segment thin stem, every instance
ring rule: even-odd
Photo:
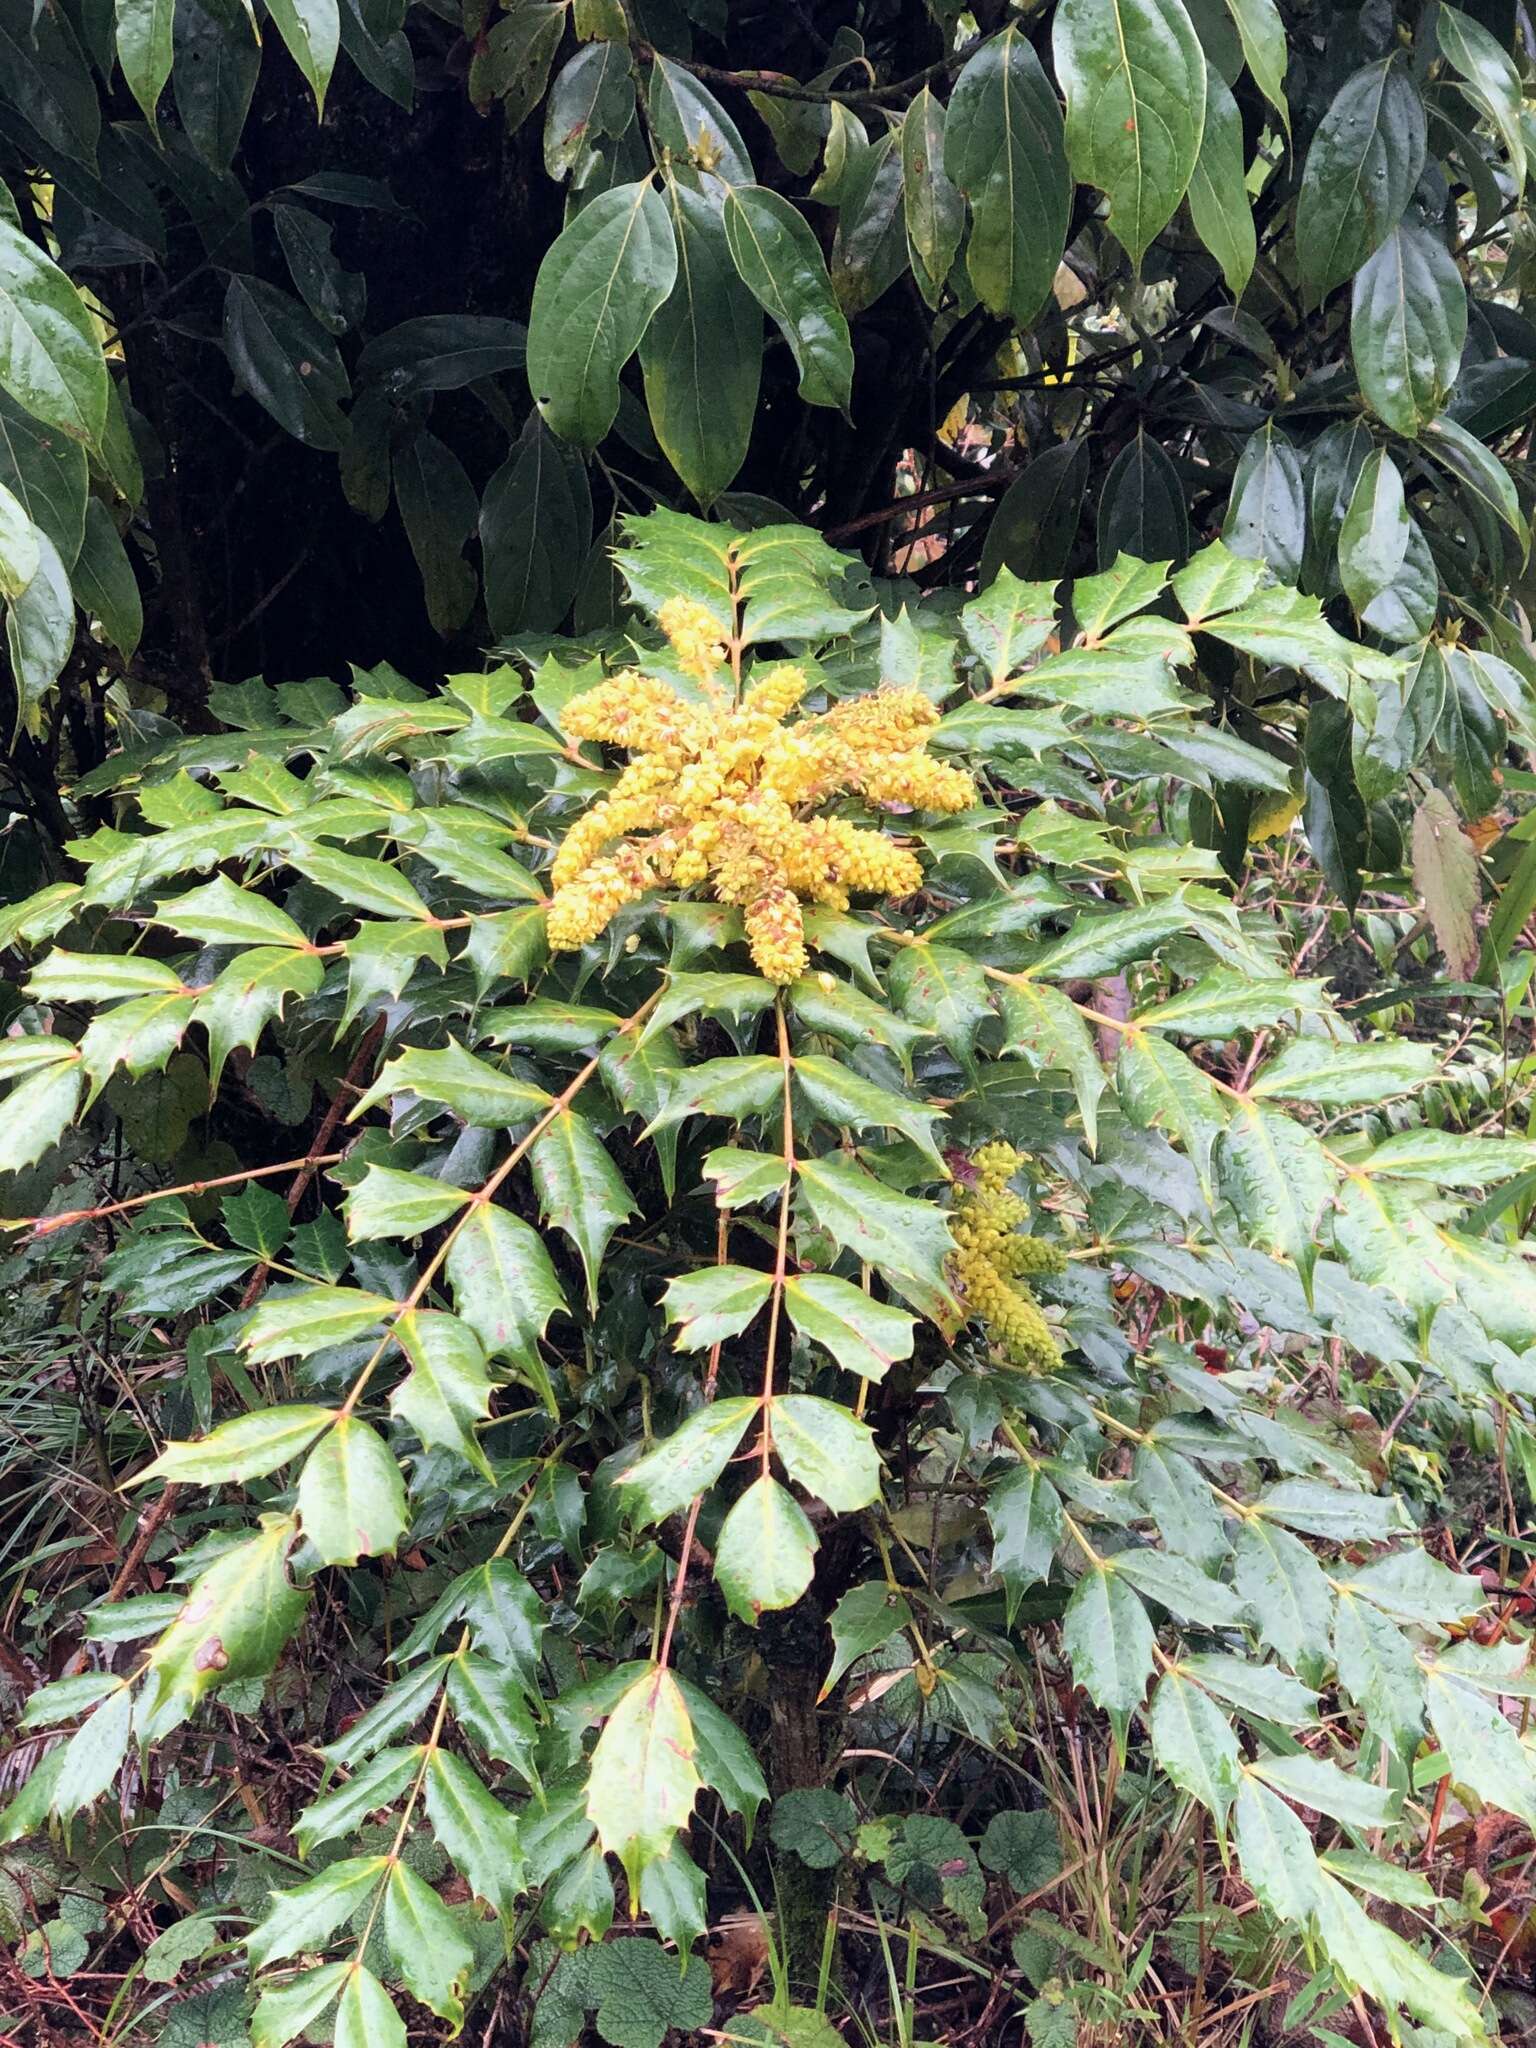
[[[784,1184],[780,1202],[765,1351],[760,1452],[762,1475],[768,1477],[772,1447],[772,1400],[783,1295],[787,1277],[788,1245],[795,1163],[792,1093],[793,1065],[782,994],[774,1000],[778,1055],[782,1070]]]
[[[673,1639],[683,1603],[703,1496],[702,1491],[690,1503],[679,1554],[664,1630],[656,1660],[660,1667],[666,1668],[670,1661]],[[710,1350],[703,1390],[703,1401],[707,1406],[714,1400],[723,1343],[717,1340]],[[728,1212],[721,1211],[717,1219],[717,1267],[726,1264],[729,1228]]]
[[[243,1183],[250,1180],[315,1169],[337,1163],[345,1156],[342,1152],[321,1155],[309,1154],[273,1164],[160,1189],[147,1194],[86,1209],[61,1212],[56,1214],[0,1221],[0,1228],[14,1230],[32,1229],[38,1237],[42,1237],[76,1224],[132,1211],[156,1202],[184,1195],[198,1195],[216,1188]]]

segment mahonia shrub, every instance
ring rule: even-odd
[[[962,608],[908,609],[805,530],[736,530],[661,512],[631,522],[619,552],[631,627],[596,644],[550,642],[430,695],[379,669],[344,706],[325,685],[224,690],[225,732],[117,757],[94,782],[118,820],[74,844],[80,872],[6,913],[1,939],[33,948],[23,1028],[0,1042],[0,1165],[58,1181],[28,1240],[41,1252],[110,1217],[118,1235],[102,1276],[162,1363],[145,1395],[164,1444],[128,1481],[175,1511],[171,1585],[90,1608],[81,1655],[29,1700],[5,1842],[84,1822],[132,1755],[179,1760],[194,1716],[214,1742],[280,1688],[292,1644],[344,1624],[381,1644],[364,1675],[295,1705],[297,1869],[271,1864],[272,1897],[217,1904],[255,1973],[258,2048],[328,2025],[341,2048],[405,2041],[404,1999],[452,2032],[515,1948],[542,2039],[630,2041],[708,2025],[707,1976],[612,1926],[639,1917],[686,1962],[770,1792],[778,1867],[836,1874],[927,1940],[951,1918],[980,1940],[989,1882],[1020,1910],[1057,1874],[1050,1817],[1000,1805],[1023,1679],[1044,1665],[1186,1811],[1201,1811],[1263,1915],[1319,1972],[1430,2039],[1484,2040],[1491,2024],[1426,1885],[1393,1858],[1438,1783],[1536,1823],[1536,1766],[1501,1702],[1536,1697],[1525,1646],[1414,1529],[1435,1477],[1407,1418],[1420,1401],[1531,1470],[1536,1283],[1487,1194],[1533,1166],[1536,1144],[1464,1130],[1456,1089],[1480,1052],[1351,1020],[1291,959],[1290,925],[1263,890],[1237,899],[1191,825],[1215,785],[1251,790],[1280,830],[1298,776],[1302,699],[1401,701],[1403,665],[1340,636],[1309,600],[1215,542],[1176,573],[1128,557],[1064,590],[1002,574]],[[192,1087],[206,1106],[274,1057],[349,1074],[311,1150],[80,1206],[62,1173],[112,1090]],[[895,1743],[965,1774],[983,1840],[932,1814],[862,1816],[865,1765]],[[1310,1357],[1370,1358],[1391,1431],[1321,1421],[1301,1400]],[[1050,1930],[1028,1922],[1005,1969],[1018,1996],[1101,2020]],[[1239,732],[1198,685],[1209,660],[1284,708]],[[780,1982],[743,2038],[815,2039]],[[820,1713],[877,1732],[835,1763],[815,1727]],[[724,1680],[762,1641],[765,1669],[726,1712]]]

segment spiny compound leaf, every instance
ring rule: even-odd
[[[716,1483],[732,1457],[760,1403],[754,1397],[729,1397],[700,1408],[676,1431],[619,1474],[619,1482],[635,1512],[646,1522],[659,1521],[687,1507],[691,1501]]]
[[[687,1824],[703,1782],[697,1769],[694,1736],[686,1704],[670,1671],[650,1666],[617,1703],[602,1731],[592,1757],[585,1805],[604,1852],[618,1855],[635,1896],[645,1867],[668,1853],[677,1831]]]
[[[454,1919],[435,1891],[401,1860],[392,1866],[385,1893],[384,1936],[411,1994],[455,2030],[462,2023],[464,1995],[474,1958]]]
[[[438,1841],[476,1893],[504,1917],[511,1915],[525,1882],[524,1861],[517,1818],[501,1805],[465,1761],[451,1752],[436,1749],[429,1764],[425,1784],[426,1811]]]
[[[792,1606],[802,1596],[811,1580],[818,1540],[803,1510],[783,1487],[765,1473],[757,1478],[731,1509],[722,1527],[715,1560],[715,1575],[732,1613],[754,1627],[763,1612]]]
[[[324,1564],[355,1565],[361,1556],[393,1554],[409,1520],[404,1483],[399,1463],[377,1431],[352,1415],[342,1414],[310,1454],[300,1475],[297,1504],[301,1528]]]

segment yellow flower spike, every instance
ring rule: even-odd
[[[847,795],[913,810],[955,811],[975,801],[969,777],[925,752],[938,713],[921,692],[905,688],[878,691],[786,724],[803,699],[808,679],[794,663],[773,664],[751,682],[738,705],[708,679],[724,655],[718,625],[696,601],[677,597],[662,606],[661,621],[682,664],[706,682],[706,702],[687,702],[670,683],[632,670],[615,675],[566,705],[563,727],[570,736],[622,747],[632,755],[610,791],[572,824],[555,855],[548,934],[552,950],[574,950],[596,938],[620,908],[657,886],[709,887],[718,900],[741,907],[753,961],[776,983],[796,980],[808,967],[802,905],[809,901],[845,911],[853,895],[903,897],[922,887],[917,855],[881,831],[813,813],[814,807]]]
[[[658,622],[685,672],[706,683],[725,662],[726,652],[719,625],[707,608],[697,601],[684,597],[675,597],[665,601],[659,609]]]
[[[950,1261],[957,1288],[971,1315],[985,1324],[994,1342],[1014,1368],[1041,1375],[1056,1370],[1063,1363],[1057,1343],[1033,1295],[1017,1282],[1025,1276],[1041,1277],[1062,1273],[1066,1262],[1058,1246],[1018,1231],[1029,1215],[1026,1203],[1008,1188],[1008,1182],[1024,1163],[1022,1155],[1004,1142],[983,1145],[971,1156],[971,1184],[962,1186],[950,1223],[957,1248]]]

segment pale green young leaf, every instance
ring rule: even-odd
[[[915,1318],[845,1281],[830,1275],[806,1274],[789,1279],[784,1286],[784,1309],[799,1333],[824,1347],[844,1369],[870,1380],[881,1380],[894,1362],[911,1356],[914,1342]]]
[[[1306,1924],[1318,1903],[1322,1880],[1309,1833],[1300,1819],[1278,1796],[1245,1771],[1237,1795],[1235,1836],[1244,1878],[1262,1905],[1278,1919],[1287,1924]]]
[[[25,984],[26,992],[38,1002],[90,1002],[94,1004],[120,996],[183,993],[181,978],[165,964],[135,955],[81,954],[56,946],[33,967]]]
[[[1327,1580],[1311,1551],[1286,1529],[1257,1518],[1242,1521],[1234,1540],[1234,1578],[1237,1589],[1256,1617],[1259,1637],[1289,1663],[1298,1664],[1324,1656],[1335,1603]]]
[[[1349,1826],[1363,1831],[1389,1827],[1401,1816],[1401,1794],[1351,1775],[1326,1759],[1303,1750],[1294,1754],[1261,1757],[1247,1767],[1252,1774],[1296,1803],[1323,1812]]]
[[[418,1236],[463,1208],[470,1198],[467,1192],[430,1177],[370,1163],[362,1179],[353,1187],[345,1206],[348,1235],[353,1242]]]
[[[126,1754],[132,1718],[133,1696],[131,1687],[124,1682],[84,1719],[63,1747],[62,1758],[51,1781],[50,1811],[63,1820],[82,1810],[111,1788]]]
[[[1180,1671],[1245,1715],[1275,1722],[1290,1730],[1317,1720],[1317,1694],[1273,1665],[1256,1663],[1247,1658],[1219,1653],[1204,1653],[1180,1658]]]
[[[385,1890],[383,1926],[385,1940],[410,1994],[456,2031],[462,2025],[465,1997],[475,1956],[454,1919],[435,1891],[402,1860],[392,1866]]]
[[[336,62],[340,41],[340,14],[337,0],[274,0],[268,0],[272,18],[296,65],[314,92],[318,116],[323,118],[328,85]]]
[[[434,1750],[428,1768],[425,1787],[426,1812],[439,1843],[476,1893],[504,1917],[512,1913],[524,1885],[524,1863],[517,1818],[498,1802],[463,1758],[441,1748]]]
[[[1063,1530],[1061,1497],[1048,1478],[1034,1465],[1020,1464],[993,1484],[987,1494],[986,1509],[994,1540],[993,1570],[1003,1579],[1010,1621],[1024,1592],[1047,1577]]]
[[[839,1404],[810,1395],[775,1395],[765,1410],[765,1428],[770,1430],[773,1448],[787,1472],[796,1483],[838,1513],[854,1513],[879,1497],[880,1465],[871,1427]]]
[[[741,1332],[750,1324],[768,1298],[772,1284],[768,1275],[737,1266],[720,1266],[670,1280],[663,1303],[669,1322],[675,1326],[674,1344],[681,1351],[709,1347]]]
[[[565,1295],[539,1232],[504,1208],[478,1203],[456,1232],[444,1265],[458,1315],[477,1333],[490,1359],[507,1358],[543,1393],[549,1384],[538,1346],[551,1315],[568,1312]]]
[[[1230,1628],[1242,1620],[1246,1611],[1244,1601],[1221,1581],[1212,1578],[1184,1557],[1168,1551],[1129,1547],[1115,1554],[1114,1569],[1146,1596],[1190,1623],[1207,1628]]]
[[[1221,1829],[1239,1790],[1241,1771],[1238,1743],[1229,1720],[1215,1705],[1207,1693],[1177,1670],[1169,1670],[1158,1680],[1149,1712],[1149,1727],[1154,1753],[1160,1766],[1177,1788],[1195,1798],[1212,1813]]]
[[[1128,1713],[1140,1706],[1153,1664],[1153,1630],[1144,1605],[1129,1583],[1114,1569],[1099,1563],[1084,1572],[1075,1586],[1063,1620],[1062,1644],[1070,1658],[1075,1679],[1106,1712]]]
[[[135,1475],[131,1483],[137,1485],[154,1478],[211,1485],[237,1482],[266,1475],[298,1455],[335,1418],[336,1410],[315,1404],[295,1404],[242,1415],[221,1424],[200,1441],[168,1444],[151,1464]]]
[[[715,1577],[733,1614],[753,1627],[763,1612],[794,1606],[810,1584],[818,1540],[808,1519],[790,1494],[766,1473],[758,1477],[731,1509],[721,1529],[715,1557]]]
[[[250,2022],[252,2048],[285,2048],[309,2029],[337,1997],[348,1977],[349,1963],[340,1962],[310,1969],[280,1985],[264,1985]]]
[[[903,1095],[868,1080],[845,1064],[811,1053],[796,1056],[793,1067],[794,1085],[805,1105],[831,1124],[859,1129],[878,1127],[900,1132],[929,1157],[938,1173],[944,1173],[943,1159],[932,1133],[940,1114]]]
[[[265,1677],[300,1621],[308,1596],[289,1580],[286,1559],[298,1533],[293,1518],[269,1516],[258,1531],[224,1551],[192,1584],[180,1613],[151,1650],[138,1712],[138,1731],[149,1742],[178,1725],[214,1685]]]
[[[1290,1099],[1335,1109],[1376,1104],[1386,1097],[1415,1090],[1435,1072],[1439,1062],[1433,1046],[1401,1039],[1382,1039],[1350,1044],[1298,1037],[1265,1063],[1249,1085],[1249,1094],[1258,1099]]]
[[[417,1772],[424,1752],[420,1747],[383,1749],[344,1783],[305,1807],[293,1823],[300,1854],[307,1858],[315,1846],[353,1832],[373,1811],[391,1806]]]
[[[1436,1670],[1427,1676],[1426,1697],[1431,1730],[1449,1762],[1453,1778],[1491,1805],[1536,1827],[1536,1765],[1513,1725],[1488,1696]]]
[[[266,1296],[244,1324],[239,1341],[253,1365],[267,1364],[291,1357],[305,1357],[330,1345],[344,1343],[373,1331],[397,1311],[397,1302],[353,1288],[320,1286]]]
[[[47,1064],[14,1087],[5,1098],[3,1124],[0,1128],[0,1173],[16,1172],[36,1163],[61,1138],[74,1119],[84,1083],[78,1062]]]
[[[220,874],[207,884],[184,895],[157,903],[155,916],[172,931],[210,945],[236,945],[244,947],[279,946],[304,947],[308,942],[300,926],[280,907]]]
[[[1422,1669],[1401,1630],[1375,1607],[1345,1591],[1338,1598],[1333,1620],[1332,1647],[1341,1685],[1363,1714],[1369,1727],[1405,1761],[1413,1757],[1422,1733],[1425,1707],[1425,1684]]]
[[[409,1520],[404,1481],[398,1462],[376,1430],[351,1414],[342,1414],[310,1454],[300,1475],[296,1503],[302,1530],[323,1564],[355,1565],[360,1557],[394,1553]]]
[[[355,1121],[380,1101],[403,1093],[446,1107],[470,1126],[492,1129],[507,1128],[532,1121],[552,1101],[547,1091],[476,1057],[450,1036],[447,1046],[439,1049],[412,1048],[389,1061],[351,1110],[348,1121]]]
[[[696,1410],[680,1428],[619,1474],[618,1483],[636,1513],[646,1522],[661,1521],[687,1507],[693,1499],[717,1483],[761,1404],[756,1397],[727,1397]]]
[[[339,2003],[333,2038],[334,2048],[408,2048],[407,2031],[391,1998],[378,1978],[359,1962],[354,1961]]]
[[[494,1474],[474,1434],[474,1425],[489,1414],[491,1385],[484,1352],[477,1335],[463,1319],[440,1311],[412,1310],[399,1317],[394,1330],[413,1370],[390,1396],[391,1412],[411,1425],[425,1446],[451,1449],[488,1480]]]
[[[843,1596],[827,1620],[833,1643],[833,1657],[818,1697],[824,1701],[850,1667],[912,1622],[910,1605],[899,1590],[883,1582],[877,1581],[855,1588]]]
[[[1524,121],[1525,106],[1524,91],[1517,65],[1492,32],[1467,11],[1441,3],[1436,12],[1436,32],[1440,50],[1458,76],[1463,93],[1482,116],[1494,127],[1505,147],[1518,200],[1526,178],[1528,151]]]
[[[267,1025],[283,1017],[289,996],[307,997],[317,993],[324,978],[324,962],[314,955],[286,946],[254,948],[240,953],[198,997],[194,1017],[208,1031],[210,1083],[216,1090],[226,1061],[232,1050],[253,1049]]]
[[[1335,1187],[1335,1175],[1316,1137],[1292,1119],[1247,1101],[1240,1103],[1217,1141],[1217,1166],[1223,1194],[1232,1206],[1248,1242],[1305,1265],[1314,1251],[1314,1231]]]
[[[1239,35],[1245,60],[1253,80],[1279,116],[1287,141],[1290,137],[1290,116],[1284,84],[1290,54],[1288,37],[1274,0],[1227,0],[1228,8]]]
[[[535,1753],[537,1733],[517,1674],[482,1656],[467,1653],[448,1659],[447,1698],[460,1729],[492,1759],[507,1763],[530,1784],[537,1784]]]
[[[544,1225],[561,1229],[577,1246],[587,1278],[589,1304],[595,1311],[598,1269],[609,1241],[618,1226],[638,1212],[628,1186],[593,1127],[573,1110],[563,1109],[534,1142],[529,1156]]]
[[[1017,981],[1004,990],[1001,1006],[1007,1047],[1020,1049],[1041,1071],[1062,1071],[1071,1079],[1090,1152],[1097,1149],[1097,1106],[1107,1084],[1102,1060],[1078,1006],[1062,990],[1031,981]]]
[[[271,1894],[272,1907],[246,1938],[251,1967],[258,1970],[283,1957],[317,1951],[378,1884],[389,1867],[387,1857],[378,1855],[343,1859],[300,1886]]]
[[[586,1792],[586,1810],[604,1852],[619,1856],[635,1897],[645,1867],[667,1854],[678,1831],[687,1824],[703,1782],[697,1769],[694,1736],[686,1704],[674,1676],[662,1667],[650,1667],[624,1694],[605,1723],[592,1757]]]
[[[812,1214],[838,1243],[880,1270],[913,1280],[946,1295],[943,1263],[953,1247],[945,1217],[936,1205],[896,1193],[858,1166],[832,1157],[799,1160],[799,1184]]]

